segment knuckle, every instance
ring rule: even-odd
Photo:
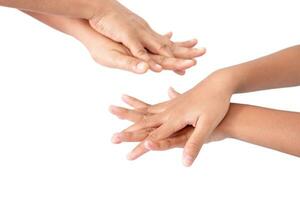
[[[157,49],[157,50],[162,51],[160,50],[165,50],[169,48],[169,45],[165,43],[164,44],[160,44]]]
[[[145,128],[148,128],[150,125],[152,121],[152,120],[145,116],[144,116],[142,120],[142,123]]]
[[[96,25],[97,32],[98,31],[102,33],[105,33],[107,29],[106,28],[105,23],[102,22],[102,20],[100,20],[95,23]]]
[[[126,65],[129,66],[133,65],[134,64],[133,60],[129,59],[128,58],[125,62]]]
[[[145,49],[139,49],[136,51],[136,55],[139,56],[143,57],[147,55],[147,53]]]
[[[162,56],[159,56],[158,60],[160,64],[164,64],[166,61],[166,57]]]
[[[171,139],[166,139],[164,143],[164,147],[163,145],[164,149],[172,148],[171,147],[172,144]]]

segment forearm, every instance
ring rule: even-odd
[[[216,131],[217,131],[229,137],[248,142],[254,144],[266,147],[283,152],[297,156],[300,156],[300,113],[282,111],[247,105],[235,104],[231,104],[229,111],[224,119],[217,128]]]
[[[93,16],[95,12],[104,8],[104,4],[111,0],[0,0],[0,5],[2,6],[11,7],[23,10],[31,11],[36,12],[68,16],[72,17],[89,19]]]
[[[91,39],[94,34],[99,34],[93,30],[89,25],[87,21],[88,20],[71,18],[57,15],[43,14],[27,11],[22,11],[27,14],[44,23],[55,29],[72,36],[80,41],[84,44],[86,45]]]
[[[291,47],[267,56],[248,62],[231,67],[220,70],[222,74],[229,77],[234,83],[234,93],[240,93],[261,90],[295,86],[300,85],[300,45]]]

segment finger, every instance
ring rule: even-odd
[[[159,126],[161,122],[160,121],[159,115],[157,115],[153,116],[145,117],[141,120],[127,128],[121,132],[133,132],[141,130],[150,128],[157,127]]]
[[[135,147],[127,156],[127,159],[130,160],[135,160],[141,156],[149,151],[149,150],[145,148],[143,143],[141,143]]]
[[[188,60],[184,59],[172,58],[159,55],[150,54],[151,58],[156,62],[161,65],[164,69],[173,70],[184,70],[193,66],[196,64],[196,61],[191,59]]]
[[[181,123],[183,122],[176,120],[178,121],[172,120],[171,119],[150,133],[148,137],[145,141],[145,148],[152,150],[151,147],[152,142],[158,141],[169,137],[186,126],[186,123]]]
[[[140,142],[142,141],[148,136],[149,132],[148,130],[143,130],[145,131],[137,132],[129,132],[117,133],[113,135],[112,140],[113,143],[118,144],[124,142]]]
[[[154,62],[149,55],[147,51],[144,47],[140,42],[130,40],[127,44],[124,45],[127,46],[130,50],[131,52],[135,57],[140,59],[146,62],[153,71],[160,72],[162,69],[162,67]]]
[[[181,42],[176,42],[174,43],[175,45],[176,46],[190,48],[192,48],[197,45],[198,42],[197,39],[191,39],[193,40],[189,40]]]
[[[175,46],[173,49],[174,56],[177,58],[188,59],[192,59],[198,57],[199,57],[205,54],[206,51],[205,48],[188,48],[179,46]]]
[[[143,61],[140,60],[136,58],[118,53],[114,54],[116,55],[111,55],[113,56],[112,61],[113,59],[114,63],[112,63],[112,66],[125,70],[137,73],[137,74],[141,74],[145,73],[149,69],[149,65]]]
[[[133,108],[138,110],[142,110],[150,106],[149,105],[149,104],[146,103],[138,99],[131,96],[125,95],[123,95],[122,98],[123,101],[127,104]]]
[[[175,73],[182,76],[183,74],[184,76],[186,72],[184,71],[186,70],[174,70]]]
[[[177,46],[189,48],[195,47],[193,46],[197,45],[198,41],[197,39],[193,39],[189,40],[180,42],[174,42],[174,45]],[[171,32],[169,32],[164,35],[162,36],[168,37],[166,38],[171,39],[173,35],[173,33]]]
[[[154,114],[159,113],[165,110],[166,109],[166,105],[168,105],[169,101],[164,102],[154,105],[153,106],[142,101],[138,99],[131,96],[125,95],[124,96],[123,94],[122,99],[124,102],[138,111],[145,114]]]
[[[169,32],[164,35],[162,36],[169,38],[167,39],[171,39],[173,35],[173,33],[171,32]]]
[[[156,151],[161,151],[168,150],[174,148],[183,147],[187,140],[187,135],[183,134],[178,136],[165,139],[156,142],[152,142],[151,146],[151,150]]]
[[[167,57],[174,57],[172,50],[172,48],[171,48],[173,44],[172,43],[169,39],[168,37],[157,35],[159,34],[154,33],[153,34],[149,34],[145,37],[143,37],[143,43],[146,48],[151,52],[155,54],[161,55]]]
[[[180,94],[180,93],[176,91],[173,87],[170,87],[168,90],[168,95],[170,99],[173,99],[179,96]]]
[[[114,133],[111,139],[111,142],[114,144],[120,144],[122,142],[119,138],[118,135],[119,137],[119,133],[115,133],[115,135]]]
[[[134,110],[131,110],[126,108],[115,106],[113,106],[113,105],[109,107],[109,111],[113,114],[117,116],[118,118],[128,120],[133,122],[137,122],[144,118],[144,114],[141,113]]]
[[[209,130],[207,124],[200,118],[197,123],[193,133],[192,134],[186,144],[184,148],[183,157],[183,164],[187,167],[191,166],[195,160],[201,149],[203,144],[205,143]]]
[[[165,101],[167,102],[158,103],[160,104],[153,105],[147,108],[147,112],[151,114],[156,114],[164,112],[168,107],[168,106],[170,103],[170,101]]]

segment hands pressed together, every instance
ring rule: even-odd
[[[98,32],[110,39],[113,42],[119,44],[119,46],[116,50],[118,54],[114,55],[112,52],[110,56],[111,58],[110,64],[100,59],[105,56],[96,57],[100,63],[110,66],[118,66],[122,69],[123,62],[120,67],[120,62],[111,62],[115,60],[122,60],[130,66],[130,68],[125,67],[125,69],[138,73],[144,73],[149,69],[156,72],[159,72],[165,69],[172,70],[180,74],[184,74],[184,70],[196,64],[195,58],[204,54],[206,49],[202,48],[198,49],[192,48],[198,43],[195,39],[184,42],[180,42],[178,43],[171,41],[171,34],[161,35],[154,31],[146,21],[129,10],[116,1],[107,1],[105,5],[105,9],[102,9],[100,13],[96,12],[89,21],[90,25]],[[129,56],[125,58],[123,55]],[[111,43],[112,46],[117,46]]]
[[[270,110],[243,105],[237,105],[230,103],[231,96],[235,93],[241,93],[267,89],[300,85],[300,59],[299,55],[300,46],[295,46],[256,60],[216,71],[187,92],[180,94],[173,89],[169,91],[170,100],[154,105],[150,105],[133,97],[123,96],[122,100],[132,108],[130,109],[114,106],[109,107],[112,113],[122,119],[130,120],[134,124],[112,137],[113,143],[130,142],[140,142],[129,154],[128,159],[133,160],[151,150],[165,150],[177,147],[184,148],[183,155],[183,163],[186,167],[192,165],[203,145],[208,142],[220,140],[231,137],[292,154],[300,157],[300,141],[299,130],[300,118],[299,114]],[[205,48],[195,48],[198,41],[194,39],[181,42],[172,41],[172,33],[161,35],[154,31],[146,21],[125,7],[115,0],[70,0],[45,2],[32,0],[0,0],[0,5],[17,8],[47,24],[78,39],[88,50],[96,62],[111,68],[116,68],[142,74],[148,71],[160,72],[164,70],[170,70],[183,76],[186,70],[196,64],[196,58],[205,54]],[[274,134],[268,134],[271,129]],[[274,125],[273,121],[280,122]]]
[[[224,139],[224,135],[215,131],[215,130],[225,116],[229,108],[231,95],[233,94],[235,87],[229,83],[231,80],[221,72],[216,72],[209,76],[192,89],[180,95],[172,89],[169,91],[170,100],[154,105],[149,105],[132,97],[127,96],[123,96],[123,101],[132,107],[134,110],[113,106],[110,107],[110,111],[117,116],[134,122],[134,124],[120,133],[114,135],[113,142],[118,143],[122,141],[142,141],[128,156],[130,160],[135,159],[149,150],[163,150],[176,147],[184,147],[183,158],[183,164],[186,166],[191,166],[198,154],[203,144],[209,141]]]

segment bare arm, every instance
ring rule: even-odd
[[[236,87],[234,92],[248,92],[276,88],[295,86],[300,85],[300,45],[291,47],[272,54],[255,60],[220,70],[230,75]]]
[[[97,9],[106,1],[100,0],[0,0],[0,5],[2,6],[11,7],[23,10],[38,12],[45,13],[49,13],[74,17],[81,18],[90,19],[93,15],[96,9]]]
[[[149,69],[158,72],[162,71],[164,68],[149,54],[153,54],[166,57],[178,58],[182,58],[187,60],[189,66],[196,64],[194,58],[202,55],[205,53],[205,49],[201,48],[201,49],[179,46],[175,43],[172,42],[170,36],[166,35],[161,35],[153,30],[146,21],[125,7],[116,0],[0,0],[0,5],[10,7],[16,8],[27,11],[45,14],[63,15],[63,16],[75,18],[86,19],[88,24],[97,32],[116,42],[123,44],[125,48],[129,49],[130,53],[136,58],[135,65],[138,58],[139,62],[138,61],[139,66],[133,66],[138,69],[133,70],[123,66],[123,69],[129,70],[138,73],[144,73]],[[185,70],[175,70],[182,74],[183,74]],[[102,57],[101,59],[106,59]]]
[[[207,139],[206,142],[218,141],[227,138],[232,138],[272,149],[296,156],[300,156],[300,113],[276,110],[255,106],[231,103],[229,110],[224,119]],[[153,143],[152,150],[161,151],[178,147],[183,148],[193,133],[195,127],[188,126],[177,132],[175,136],[164,139]],[[139,121],[151,113],[144,113],[129,109],[120,107],[112,106],[111,109],[112,114],[116,115],[117,117],[135,122]],[[144,132],[138,131],[136,132],[129,132],[119,133],[113,136],[112,141],[117,144],[124,142],[141,142],[145,140],[151,132]],[[152,106],[135,98],[127,96],[124,100],[127,104],[136,108],[144,107],[145,109]],[[142,145],[138,145],[129,155],[129,159],[135,159],[149,151]],[[177,97],[179,94],[173,90],[170,93],[172,97]]]
[[[26,13],[37,19],[42,22],[60,31],[72,36],[81,42],[89,51],[91,55],[97,63],[110,67],[123,69],[135,72],[140,73],[138,66],[143,66],[143,61],[136,58],[131,55],[126,47],[102,35],[97,32],[89,25],[88,20],[82,19],[72,18],[63,16],[46,14],[36,13],[28,11],[23,11]],[[178,55],[180,58],[175,59],[157,55],[149,54],[153,59],[165,69],[172,70],[183,69],[188,68],[194,65],[194,61],[188,62],[184,59],[186,55],[194,52],[193,46],[197,44],[192,41],[186,41],[182,43],[175,43],[180,47],[186,47],[186,51]]]
[[[235,104],[231,104],[230,108],[224,120],[220,124],[215,131],[217,133],[224,133],[226,137],[230,137],[258,145],[266,147],[297,156],[300,156],[300,113],[284,111],[277,110],[253,106],[247,105]]]
[[[22,11],[25,13],[42,22],[55,29],[74,37],[84,43],[90,38],[90,39],[95,37],[96,35],[99,39],[104,37],[97,33],[89,26],[89,25],[87,20],[67,17],[56,15],[46,14],[42,14],[34,12],[28,11]]]

